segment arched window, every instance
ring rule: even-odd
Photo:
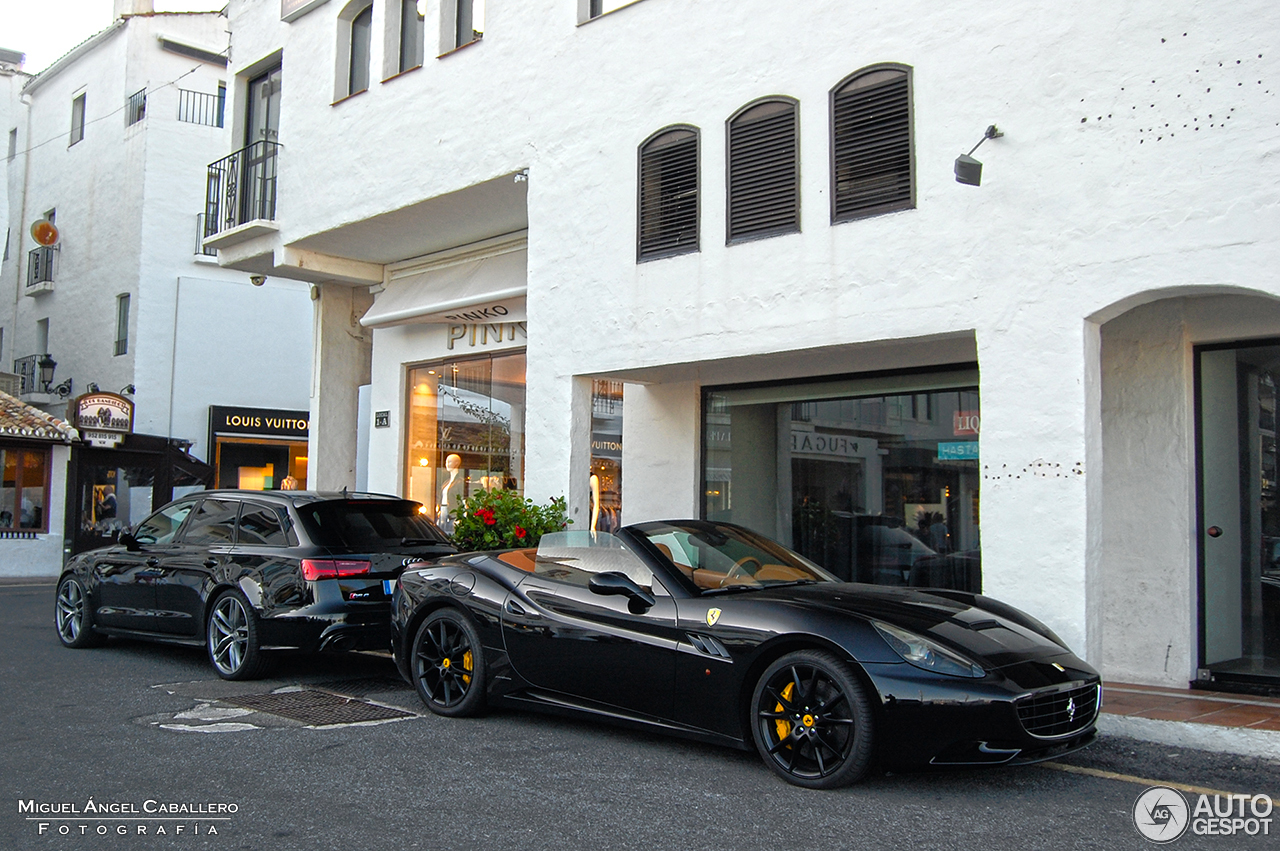
[[[662,129],[639,147],[637,260],[642,260],[699,250],[699,167],[698,130],[689,126]]]
[[[904,66],[877,66],[856,72],[831,90],[831,139],[832,161],[831,219],[833,223],[915,207],[910,84],[909,69]]]
[[[727,205],[727,241],[731,243],[742,240],[799,231],[798,103],[790,98],[770,98],[745,107],[729,119],[727,126],[728,144]]]
[[[348,86],[346,94],[351,95],[368,90],[370,75],[370,64],[373,5],[367,5],[355,14],[350,23],[350,40]]]

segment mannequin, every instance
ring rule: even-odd
[[[598,531],[598,523],[600,511],[600,482],[599,477],[595,474],[590,475],[590,487],[592,498],[592,503],[590,523],[590,531],[594,533]]]
[[[445,467],[449,474],[449,479],[442,489],[438,511],[438,522],[444,524],[448,522],[450,505],[449,494],[458,477],[462,460],[459,455],[450,453],[445,460]]]

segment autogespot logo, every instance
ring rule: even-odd
[[[1150,841],[1163,844],[1177,840],[1186,832],[1189,822],[1189,809],[1186,800],[1177,790],[1162,786],[1155,786],[1144,791],[1135,802],[1133,810],[1134,825],[1144,838]]]

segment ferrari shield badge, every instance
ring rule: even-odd
[[[706,621],[709,626],[716,624],[721,614],[721,609],[717,608],[710,608],[706,615]]]

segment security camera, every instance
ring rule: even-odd
[[[251,284],[259,287],[265,285],[266,276],[259,274],[257,275],[251,275],[249,279]]]

